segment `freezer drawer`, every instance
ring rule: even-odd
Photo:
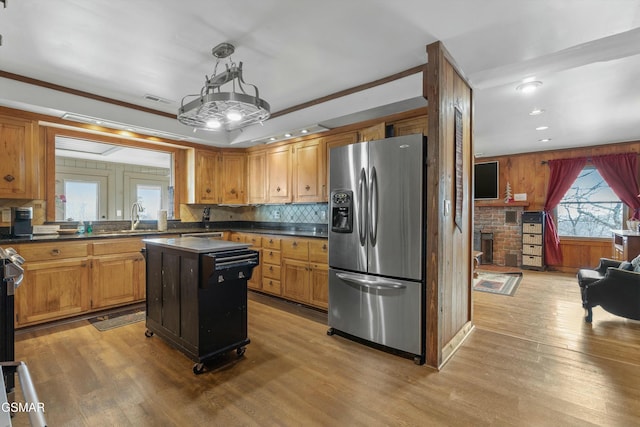
[[[328,322],[330,327],[354,336],[385,346],[417,355],[422,354],[421,307],[422,283],[392,279],[343,271],[331,268],[329,272],[329,305]]]

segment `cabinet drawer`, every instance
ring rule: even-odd
[[[326,264],[328,263],[328,241],[323,239],[314,239],[309,241],[309,261],[314,262]]]
[[[144,248],[144,244],[140,238],[131,238],[127,239],[105,239],[98,242],[92,242],[92,251],[93,255],[120,254],[124,253],[137,252]]]
[[[273,264],[280,265],[281,258],[281,254],[280,251],[272,250],[265,249],[263,252],[262,262],[266,264]]]
[[[540,245],[523,245],[523,246],[522,250],[524,255],[532,255],[541,256],[542,254],[542,246]]]
[[[281,239],[276,237],[270,236],[263,236],[262,241],[262,247],[266,249],[274,249],[279,251],[281,248]]]
[[[281,276],[281,269],[280,265],[264,264],[262,269],[262,273],[264,278],[268,278],[280,280]]]
[[[540,256],[523,255],[523,266],[529,266],[542,267],[542,257]]]
[[[542,245],[542,235],[540,234],[523,234],[523,244],[534,245]]]
[[[245,243],[244,239],[244,235],[241,233],[236,232],[232,232],[229,236],[229,241],[241,243]]]
[[[250,244],[253,249],[262,247],[262,237],[258,235],[250,234],[246,235],[245,234],[244,242]]]
[[[309,245],[307,240],[301,239],[286,239],[282,241],[282,254],[283,258],[294,259],[306,261],[309,259]]]
[[[70,243],[65,243],[59,242],[57,243],[34,243],[21,245],[19,249],[19,253],[27,262],[68,258],[85,257],[88,255],[88,245],[86,242]]]
[[[280,280],[264,278],[262,285],[262,290],[265,292],[271,293],[277,295],[281,295],[281,284]]]
[[[538,223],[523,223],[522,226],[523,233],[528,233],[541,234],[542,232],[542,224]]]

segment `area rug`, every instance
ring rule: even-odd
[[[88,320],[94,327],[100,331],[104,331],[116,328],[145,320],[146,315],[146,311],[137,311],[133,312],[123,312],[100,316]]]
[[[513,296],[517,289],[522,278],[522,273],[510,273],[478,272],[478,277],[474,281],[473,289],[477,291],[485,292],[503,295]]]

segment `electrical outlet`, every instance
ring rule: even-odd
[[[281,215],[279,210],[274,210],[273,213],[273,218],[276,219],[280,219],[280,217]]]

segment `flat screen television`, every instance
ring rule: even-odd
[[[474,200],[483,200],[498,199],[500,195],[499,184],[499,161],[490,161],[492,162],[474,163]]]

